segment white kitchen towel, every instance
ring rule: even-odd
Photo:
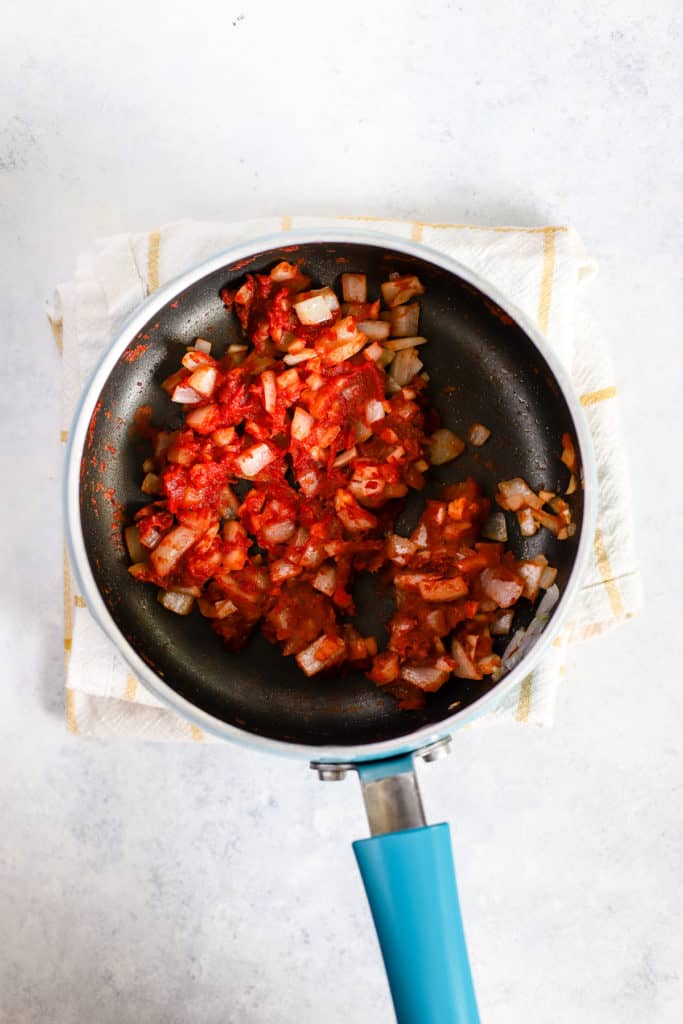
[[[420,241],[455,258],[493,283],[537,324],[570,372],[590,422],[598,465],[599,511],[592,558],[582,587],[566,625],[541,665],[483,722],[510,720],[541,725],[551,725],[566,643],[595,635],[637,612],[641,599],[640,579],[634,547],[626,464],[617,408],[616,391],[609,351],[591,318],[586,283],[596,270],[573,229],[561,226],[523,228],[441,224],[361,218],[280,217],[228,224],[182,221],[145,234],[124,234],[102,240],[80,256],[74,279],[57,287],[49,317],[63,357],[63,419],[61,437],[65,442],[78,397],[98,359],[132,311],[152,292],[191,266],[235,243],[289,229],[362,225],[365,229]],[[89,614],[82,596],[75,592],[65,556],[64,579],[66,686],[66,717],[69,730],[80,735],[123,736],[159,740],[210,740],[210,736],[164,707],[142,687]]]

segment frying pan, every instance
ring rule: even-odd
[[[571,383],[536,328],[491,286],[450,258],[418,244],[377,234],[338,230],[299,233],[254,240],[215,256],[156,292],[132,317],[104,356],[84,392],[70,436],[65,479],[66,522],[72,562],[89,609],[146,687],[176,711],[218,737],[311,761],[322,779],[340,779],[353,768],[360,776],[372,837],[353,844],[383,952],[397,1017],[401,1024],[473,1023],[479,1020],[461,921],[447,824],[426,825],[413,765],[415,755],[429,761],[446,752],[451,732],[492,708],[525,677],[557,633],[579,581],[594,531],[595,471],[588,431]],[[420,352],[430,377],[429,393],[445,425],[462,436],[472,422],[483,421],[493,433],[485,448],[467,452],[455,462],[432,470],[426,492],[407,503],[397,526],[400,533],[412,529],[425,496],[436,496],[443,485],[471,474],[491,496],[498,480],[520,475],[535,489],[563,490],[568,476],[559,458],[563,432],[575,438],[586,484],[568,498],[577,530],[573,538],[559,543],[546,529],[524,539],[510,522],[510,544],[519,558],[543,553],[558,570],[559,599],[521,660],[499,682],[451,680],[419,710],[405,711],[358,671],[343,671],[324,679],[310,679],[258,633],[240,654],[229,653],[198,612],[184,619],[161,608],[152,589],[131,579],[121,537],[123,522],[149,500],[140,492],[141,463],[148,453],[130,430],[137,407],[151,405],[155,422],[173,428],[182,416],[158,384],[178,367],[185,348],[199,336],[212,339],[214,355],[240,338],[237,323],[225,311],[219,292],[249,272],[265,272],[282,259],[301,261],[316,285],[334,282],[343,271],[366,272],[371,296],[392,271],[417,274],[425,286],[420,329],[431,343]],[[392,607],[362,579],[355,594],[363,633],[381,636]],[[517,609],[513,629],[528,625],[533,609]]]

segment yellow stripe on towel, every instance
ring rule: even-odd
[[[134,702],[136,698],[138,686],[138,680],[131,674],[127,674],[124,693],[124,699],[127,701]]]
[[[55,320],[48,316],[48,320],[52,329],[54,340],[61,356],[63,353],[63,322],[61,318]]]
[[[70,733],[78,736],[79,732],[77,721],[75,707],[75,696],[74,692],[70,687],[65,687],[65,715],[67,728]]]
[[[547,333],[550,315],[553,282],[555,267],[555,228],[546,228],[543,233],[543,263],[541,285],[537,321],[540,329],[543,333]]]
[[[615,384],[601,389],[584,393],[580,397],[580,402],[582,406],[587,407],[601,402],[608,399],[615,397],[617,393],[617,388]]]
[[[64,601],[63,614],[64,618],[63,629],[65,660],[65,672],[68,666],[69,658],[72,644],[73,622],[72,588],[71,581],[71,576],[66,545],[63,550],[63,603]]]
[[[594,542],[594,550],[597,564],[601,579],[601,583],[605,586],[613,613],[616,619],[621,619],[624,615],[624,608],[621,596],[613,575],[608,555],[605,546],[601,529],[596,527]]]
[[[517,720],[521,722],[527,722],[531,711],[532,695],[532,675],[528,674],[524,679],[521,684],[517,709],[516,716]]]
[[[160,239],[160,231],[157,230],[150,233],[148,245],[147,278],[148,283],[147,288],[148,295],[159,288],[159,261]]]

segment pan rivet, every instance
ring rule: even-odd
[[[417,756],[427,763],[433,762],[443,758],[449,755],[451,751],[451,736],[446,736],[432,744],[417,751]]]
[[[310,767],[317,772],[319,780],[324,781],[340,781],[344,779],[349,771],[353,769],[353,765],[347,764],[335,764],[315,762],[311,762]]]

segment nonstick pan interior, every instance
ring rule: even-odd
[[[257,632],[242,653],[231,655],[198,611],[184,619],[167,612],[157,603],[155,587],[138,584],[127,574],[128,559],[122,543],[122,527],[147,500],[140,490],[142,462],[149,450],[130,430],[137,407],[151,405],[156,423],[172,428],[180,423],[179,412],[158,385],[178,367],[185,348],[199,336],[212,340],[214,355],[240,339],[237,321],[225,311],[218,291],[250,271],[267,271],[279,260],[300,260],[316,284],[333,283],[344,270],[367,273],[370,296],[379,295],[379,285],[392,270],[417,273],[424,284],[420,332],[431,340],[419,353],[430,376],[429,394],[445,425],[463,437],[472,422],[484,422],[493,433],[485,448],[468,451],[453,463],[432,470],[426,491],[409,502],[398,527],[412,528],[425,496],[437,496],[441,485],[472,475],[492,497],[497,480],[521,475],[532,487],[559,490],[566,486],[567,472],[559,459],[564,431],[575,435],[572,417],[560,388],[542,355],[521,327],[480,291],[437,264],[376,245],[347,242],[313,242],[265,251],[209,274],[167,303],[130,343],[110,374],[96,404],[82,455],[80,497],[81,526],[89,562],[106,607],[123,636],[164,681],[182,696],[214,717],[259,736],[313,746],[351,747],[395,739],[450,716],[456,700],[462,710],[493,687],[490,681],[451,680],[418,711],[402,711],[358,670],[310,679]],[[570,541],[558,542],[543,528],[532,538],[522,538],[511,525],[510,543],[518,557],[543,553],[559,571],[557,581],[562,591],[572,570],[581,531],[584,492],[580,489],[569,499],[578,533]],[[378,631],[392,609],[369,579],[360,582],[356,595],[364,631]],[[515,627],[530,619],[529,607],[517,611]]]

